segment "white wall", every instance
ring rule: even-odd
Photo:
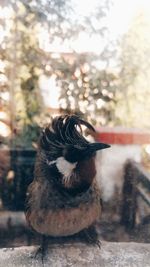
[[[98,152],[96,157],[97,177],[98,182],[101,189],[102,195],[102,199],[105,201],[109,201],[114,195],[116,191],[116,188],[120,193],[122,189],[123,179],[123,171],[124,163],[129,159],[131,159],[137,162],[141,162],[141,146],[137,145],[112,145],[111,148],[105,150],[99,151]]]

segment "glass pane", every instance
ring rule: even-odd
[[[19,246],[23,244],[34,244],[38,242],[38,238],[27,229],[26,221],[24,215],[26,194],[29,184],[33,181],[35,161],[39,145],[38,141],[43,129],[57,115],[74,114],[91,123],[97,132],[83,131],[87,139],[91,142],[99,142],[111,144],[111,148],[96,152],[95,163],[97,173],[96,177],[103,204],[103,211],[97,226],[102,240],[115,241],[125,241],[150,242],[150,237],[147,230],[150,223],[150,126],[149,120],[150,108],[150,40],[149,36],[150,26],[150,3],[145,0],[134,1],[96,0],[91,1],[77,0],[39,0],[24,1],[2,0],[0,4],[0,210],[1,217],[3,222],[0,226],[3,230],[12,221],[13,226],[15,221],[18,228],[12,227],[13,234],[4,233],[0,238],[0,246]],[[75,147],[68,148],[66,139],[59,149],[58,157],[64,157],[66,150],[61,150],[66,145],[69,156],[79,149],[79,145],[76,140]],[[77,194],[84,193],[80,187]],[[50,159],[56,163],[57,157]],[[20,238],[17,235],[22,228]],[[46,162],[50,161],[47,155]],[[27,236],[26,241],[23,236]]]

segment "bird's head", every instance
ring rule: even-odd
[[[47,126],[44,130],[40,139],[40,152],[43,157],[43,159],[51,169],[56,167],[59,174],[61,174],[61,183],[65,185],[66,188],[77,188],[78,191],[89,187],[93,180],[96,173],[94,158],[96,154],[96,151],[110,147],[108,146],[110,145],[96,142],[91,144],[83,135],[82,128],[81,126],[83,125],[91,131],[96,131],[91,124],[75,115],[63,115],[65,116],[60,116],[53,119],[51,124]]]
[[[57,160],[58,158],[63,157],[67,161],[71,163],[75,163],[89,158],[95,155],[96,151],[110,147],[110,145],[102,143],[97,142],[91,143],[84,137],[81,126],[83,125],[92,131],[95,131],[94,127],[91,124],[75,115],[64,115],[62,116],[58,116],[53,119],[51,124],[46,127],[43,131],[40,140],[40,147],[42,151],[46,154],[49,161]]]

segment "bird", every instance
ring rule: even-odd
[[[90,244],[99,244],[98,237],[95,226],[96,221],[101,217],[101,192],[96,180],[96,168],[95,159],[97,151],[111,147],[110,145],[98,142],[89,142],[83,134],[82,125],[91,131],[96,131],[90,123],[76,115],[72,114],[73,115],[62,115],[54,117],[51,122],[43,129],[38,142],[38,146],[34,172],[34,178],[32,182],[28,187],[26,203],[26,210],[25,212],[27,223],[32,230],[44,237],[40,249],[43,255],[47,245],[44,245],[45,239],[49,237],[60,238],[71,237],[78,234],[85,237],[86,242]]]

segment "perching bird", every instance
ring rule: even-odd
[[[26,217],[28,223],[32,229],[44,236],[61,237],[71,236],[80,232],[85,232],[89,242],[98,243],[97,235],[93,225],[100,218],[101,212],[101,197],[100,190],[95,179],[96,173],[95,161],[96,151],[110,147],[109,145],[101,143],[91,143],[86,140],[82,133],[81,125],[86,126],[89,130],[95,131],[92,125],[75,115],[65,115],[63,116],[59,116],[53,119],[51,124],[44,129],[40,138],[35,167],[34,181],[30,185],[28,191]]]

